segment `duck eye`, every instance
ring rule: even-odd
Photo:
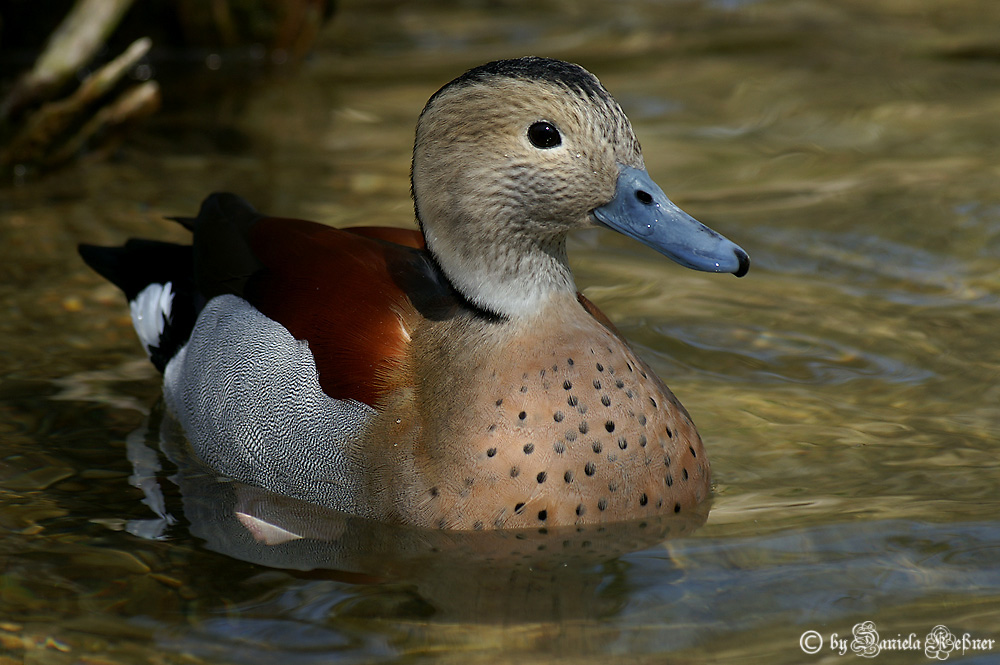
[[[556,147],[561,144],[561,136],[557,128],[549,122],[541,121],[532,124],[528,129],[527,134],[530,141],[535,147],[544,149]]]

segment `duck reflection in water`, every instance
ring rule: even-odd
[[[604,590],[625,570],[609,563],[630,552],[663,547],[667,540],[692,533],[707,519],[710,500],[692,510],[615,523],[515,530],[463,531],[426,529],[369,520],[284,496],[242,482],[222,480],[196,457],[178,422],[160,404],[146,424],[128,436],[128,453],[134,464],[133,483],[144,492],[144,501],[157,515],[147,520],[131,520],[125,528],[148,539],[168,536],[183,524],[211,550],[242,561],[287,571],[293,578],[394,586],[404,591],[380,597],[379,614],[450,622],[517,623],[608,617],[619,611],[620,599]],[[165,483],[160,461],[163,454],[174,468]],[[674,564],[663,561],[660,566],[683,574]]]

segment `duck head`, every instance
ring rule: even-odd
[[[623,110],[593,75],[577,65],[545,58],[530,57],[492,62],[473,69],[444,86],[427,103],[418,122],[411,175],[416,214],[429,250],[454,286],[472,304],[506,318],[528,317],[542,309],[554,296],[577,293],[566,257],[566,237],[570,230],[598,225],[610,228],[645,243],[688,268],[744,275],[749,267],[749,257],[741,248],[692,218],[672,203],[646,172],[639,143]]]

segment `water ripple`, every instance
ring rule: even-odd
[[[808,276],[811,280],[820,275],[825,283],[851,296],[877,297],[886,301],[902,305],[935,306],[975,303],[995,308],[1000,304],[996,290],[983,286],[978,281],[982,276],[978,262],[971,261],[858,231],[837,232],[812,229],[787,229],[772,228],[761,230],[760,237],[767,238],[767,245],[755,252],[755,262],[769,270],[787,275]]]
[[[652,326],[656,333],[672,340],[670,355],[675,360],[714,373],[724,373],[727,379],[756,383],[789,383],[821,385],[840,385],[860,379],[869,379],[898,384],[923,382],[935,376],[934,372],[899,359],[815,335],[797,331],[769,329],[761,326],[726,327],[707,324],[663,324]],[[706,351],[713,356],[703,362],[699,359]],[[687,350],[676,350],[677,342],[685,346]]]

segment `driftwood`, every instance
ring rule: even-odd
[[[8,95],[0,101],[0,183],[11,170],[16,174],[55,167],[81,154],[112,146],[134,121],[152,113],[160,106],[160,88],[154,80],[128,80],[152,46],[147,36],[137,40],[113,60],[97,68],[93,62],[130,8],[141,17],[148,8],[131,0],[78,0],[49,38],[35,64],[18,78]],[[333,14],[333,0],[171,0],[187,44],[209,50],[218,59],[217,49],[233,51],[262,47],[270,51],[273,64],[297,60],[308,51],[324,23]],[[97,69],[74,88],[75,78],[89,67]]]
[[[154,81],[145,81],[120,91],[124,77],[149,51],[152,42],[145,38],[137,40],[122,54],[87,77],[76,90],[61,99],[51,99],[64,91],[78,71],[87,65],[117,26],[134,0],[78,0],[69,13],[50,37],[43,51],[31,69],[20,77],[8,96],[0,104],[0,129],[4,138],[0,154],[0,167],[50,167],[71,159],[92,140],[113,138],[113,129],[152,112],[159,106],[159,87]]]

